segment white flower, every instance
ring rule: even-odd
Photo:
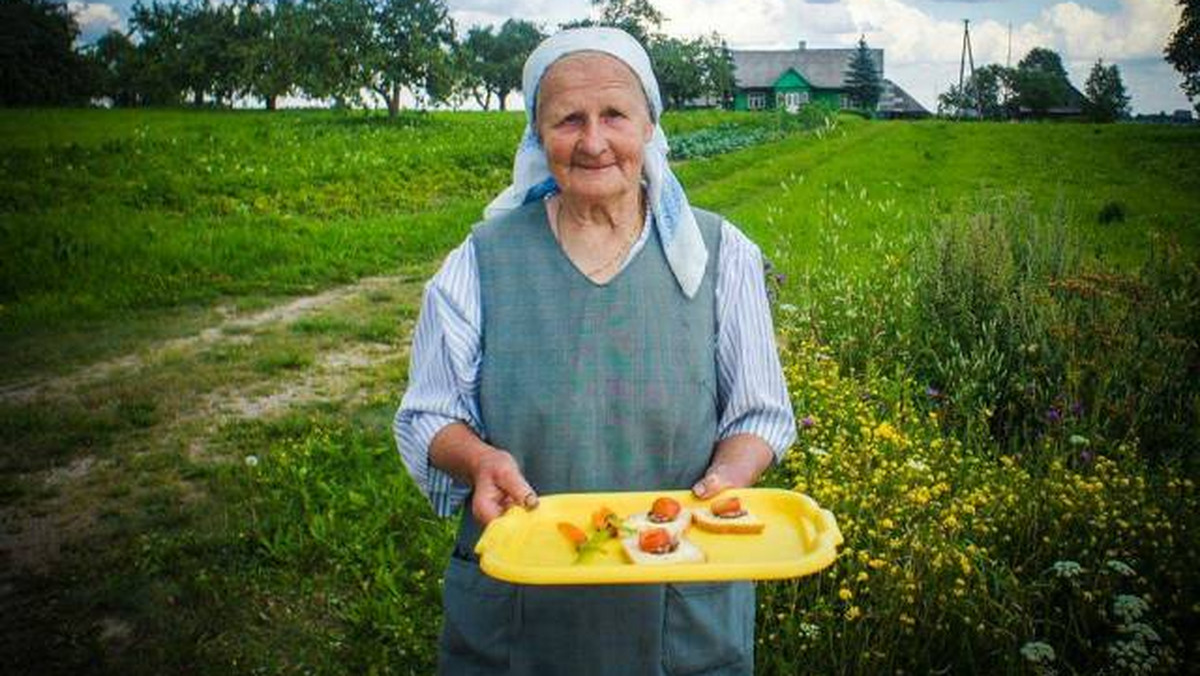
[[[817,456],[824,456],[828,455],[828,451],[818,446],[812,446],[807,449],[807,451],[810,455]]]
[[[1149,604],[1139,596],[1126,594],[1116,596],[1113,605],[1113,613],[1121,618],[1125,624],[1131,624],[1149,610]]]
[[[928,465],[922,461],[917,459],[910,458],[906,463],[906,466],[911,469],[920,472],[924,472],[928,470]]]
[[[798,307],[796,305],[788,303],[783,303],[779,305],[779,309],[784,312],[789,313],[794,313],[798,311]]]
[[[1068,439],[1069,443],[1074,446],[1086,446],[1091,442],[1085,437],[1077,434],[1073,434]]]
[[[1060,578],[1072,578],[1082,573],[1083,569],[1077,562],[1068,560],[1061,560],[1055,562],[1052,566],[1055,575]]]
[[[258,456],[252,454],[246,456],[244,460],[245,464],[249,467],[256,467],[259,462]]]
[[[1021,655],[1028,661],[1037,664],[1043,664],[1053,662],[1056,658],[1055,653],[1052,647],[1044,642],[1036,641],[1031,641],[1022,646],[1020,650]]]
[[[1136,576],[1136,571],[1129,565],[1122,561],[1113,559],[1106,562],[1107,567],[1118,574],[1125,577],[1132,577]]]

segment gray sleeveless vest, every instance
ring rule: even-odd
[[[721,218],[697,209],[696,216],[710,256],[703,283],[693,299],[684,297],[667,263],[656,231],[620,274],[600,286],[575,269],[549,231],[543,202],[536,202],[479,225],[473,234],[481,289],[483,341],[479,399],[488,442],[511,453],[537,493],[686,489],[701,477],[710,462],[717,431],[715,286]],[[744,674],[752,670],[753,588],[749,583],[723,584],[531,587],[505,584],[480,574],[472,553],[480,531],[467,506],[446,577],[440,671],[447,674],[645,674],[678,673]]]

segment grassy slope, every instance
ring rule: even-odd
[[[1099,255],[1125,265],[1135,265],[1144,254],[1148,233],[1156,230],[1177,238],[1192,251],[1200,248],[1200,225],[1196,217],[1200,177],[1182,168],[1200,162],[1200,130],[1141,126],[954,124],[939,122],[866,124],[852,119],[842,134],[816,144],[806,137],[786,141],[771,148],[688,164],[680,172],[694,203],[723,212],[753,236],[783,269],[797,272],[815,263],[850,268],[879,261],[864,260],[858,252],[875,237],[901,239],[940,218],[965,212],[974,201],[1001,195],[1026,197],[1038,212],[1065,207],[1082,235],[1093,242]],[[836,230],[854,249],[846,260],[815,259],[804,244],[815,243],[819,229]],[[1124,205],[1126,221],[1105,226],[1097,223],[1097,214],[1109,201]]]
[[[79,496],[97,521],[53,571],[23,579],[9,596],[5,639],[19,665],[39,665],[46,673],[234,673],[291,671],[424,673],[429,664],[438,567],[445,554],[447,525],[430,520],[393,456],[386,426],[404,378],[402,361],[361,377],[366,401],[331,397],[277,419],[228,422],[207,442],[213,458],[196,459],[187,449],[213,422],[185,419],[197,398],[218,398],[228,384],[269,388],[309,371],[328,351],[363,340],[400,350],[415,310],[417,286],[410,284],[375,303],[255,333],[249,346],[230,340],[196,355],[164,359],[131,381],[101,383],[51,412],[6,407],[2,449],[4,502],[49,510],[64,504],[73,490],[36,477],[25,482],[9,470],[60,468],[86,454],[99,462]],[[161,326],[182,316],[194,329],[212,316],[187,304],[231,295],[247,309],[263,304],[262,294],[306,292],[413,260],[431,262],[456,241],[503,176],[519,122],[510,116],[433,117],[397,125],[319,114],[136,113],[54,112],[37,118],[19,112],[0,115],[0,146],[21,150],[2,162],[4,184],[37,203],[5,211],[4,245],[14,247],[30,237],[55,251],[55,231],[101,243],[74,255],[68,236],[56,245],[81,281],[43,280],[45,312],[22,315],[35,326],[55,327],[85,303],[61,300],[57,292],[112,284],[117,298],[162,270],[184,270],[161,297],[128,296],[149,309],[127,340],[179,329]],[[1163,229],[1196,248],[1196,177],[1177,168],[1196,165],[1200,136],[1194,130],[1128,127],[882,124],[850,120],[830,139],[800,138],[679,167],[694,203],[721,211],[745,228],[786,272],[831,265],[849,272],[879,263],[864,245],[878,236],[903,244],[937,218],[963,213],[988,189],[1018,185],[1043,211],[1063,201],[1103,253],[1133,264],[1148,229]],[[437,165],[451,180],[473,170],[487,178],[430,211],[424,192],[394,206],[389,173],[415,145],[440,143],[450,119],[464,121],[486,139],[433,154],[475,158],[464,167]],[[75,332],[78,344],[113,334],[110,298],[94,304],[97,324]],[[1125,223],[1099,228],[1094,213],[1109,199],[1123,202],[1130,216]],[[62,171],[79,154],[88,171],[39,186],[52,172],[36,168],[42,161]],[[39,351],[61,349],[64,340],[45,330],[36,343]],[[110,619],[125,623],[130,635],[105,636]],[[217,183],[202,172],[202,158],[216,158]],[[263,459],[257,475],[240,461],[252,453]],[[64,265],[50,254],[31,273]],[[686,117],[676,127],[704,126],[709,120]],[[400,529],[394,514],[422,514]],[[822,247],[832,231],[848,246]],[[5,353],[30,334],[5,337]],[[303,188],[322,196],[301,200],[292,193]],[[163,193],[177,198],[138,202]]]

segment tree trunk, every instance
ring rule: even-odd
[[[390,95],[387,100],[388,104],[388,110],[389,118],[394,118],[399,114],[400,100],[400,86],[397,84],[393,84],[392,86]]]
[[[266,110],[271,111],[276,111],[276,101],[277,97],[274,95],[266,95]]]
[[[499,101],[498,108],[502,112],[507,110],[506,105],[506,101],[507,91],[503,91],[497,90],[497,96]]]
[[[198,89],[194,90],[193,99],[193,104],[195,107],[199,107],[203,105],[203,92]]]

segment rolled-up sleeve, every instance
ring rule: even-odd
[[[449,254],[437,274],[427,283],[411,349],[408,386],[393,422],[393,433],[407,471],[439,516],[450,516],[462,504],[470,488],[429,463],[429,446],[435,435],[447,424],[464,422],[482,437],[484,433],[478,408],[478,378],[481,353],[479,283],[472,239],[468,239]]]
[[[723,224],[716,290],[717,322],[718,403],[719,407],[718,439],[722,440],[740,434],[753,434],[764,440],[772,449],[778,462],[796,439],[796,424],[777,349],[765,284],[762,257],[759,248],[729,222]]]

